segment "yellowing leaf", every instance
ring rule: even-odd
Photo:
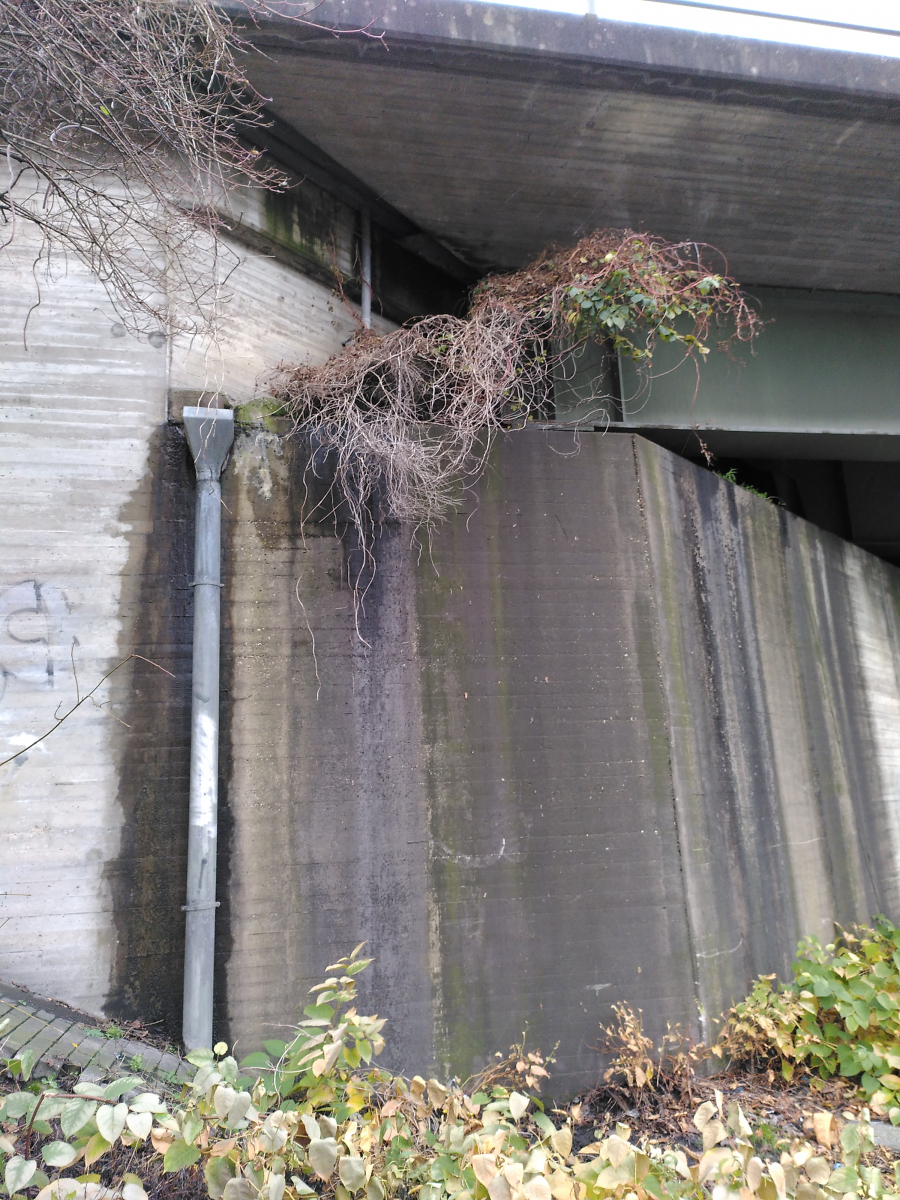
[[[571,1152],[573,1139],[572,1126],[567,1124],[563,1126],[549,1137],[549,1142],[553,1150],[563,1158],[567,1158]]]
[[[517,1162],[506,1163],[503,1169],[502,1173],[514,1191],[521,1189],[523,1180],[524,1169],[522,1164]]]
[[[831,1169],[829,1163],[824,1158],[818,1157],[814,1157],[807,1160],[804,1165],[804,1169],[807,1176],[813,1183],[825,1187],[831,1174]]]
[[[695,1126],[698,1130],[702,1131],[705,1127],[716,1115],[716,1105],[711,1101],[707,1101],[699,1106],[694,1116],[694,1122]]]
[[[836,1133],[833,1114],[826,1112],[816,1112],[812,1117],[815,1137],[818,1144],[826,1148],[831,1148],[835,1141]]]
[[[495,1177],[497,1173],[496,1157],[492,1154],[477,1154],[472,1156],[471,1163],[476,1179],[486,1187]]]
[[[497,1175],[486,1185],[489,1194],[490,1200],[512,1200],[512,1192],[506,1179],[501,1175]]]
[[[773,1161],[769,1163],[769,1175],[775,1185],[779,1197],[785,1197],[787,1188],[785,1173],[783,1168],[780,1164]]]
[[[613,1168],[618,1168],[622,1163],[631,1151],[631,1147],[627,1140],[616,1134],[611,1134],[603,1143],[604,1150],[610,1163]]]
[[[715,1173],[728,1174],[732,1173],[739,1165],[732,1151],[726,1147],[717,1146],[704,1153],[698,1165],[698,1182],[702,1184]]]
[[[710,1150],[727,1136],[727,1130],[720,1120],[714,1119],[705,1124],[702,1130],[702,1140],[704,1152]]]
[[[550,1193],[554,1200],[575,1200],[574,1181],[563,1171],[557,1170],[550,1176],[549,1183]]]
[[[759,1186],[763,1176],[763,1163],[759,1157],[755,1156],[748,1161],[746,1169],[746,1177],[747,1185],[752,1192],[756,1192]]]
[[[85,1167],[89,1167],[107,1151],[110,1147],[110,1143],[98,1132],[92,1136],[84,1150],[84,1159]]]
[[[168,1130],[163,1129],[157,1126],[152,1129],[150,1137],[152,1146],[158,1153],[165,1154],[171,1144],[175,1138],[175,1134]]]
[[[527,1111],[530,1101],[528,1097],[514,1090],[508,1097],[510,1112],[514,1120],[518,1121],[524,1114]]]
[[[547,1180],[541,1175],[531,1179],[524,1184],[522,1191],[528,1200],[552,1200],[552,1194]]]

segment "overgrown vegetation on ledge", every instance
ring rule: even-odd
[[[361,327],[353,342],[323,365],[284,370],[274,381],[273,392],[297,430],[312,435],[335,483],[321,507],[347,513],[362,546],[370,545],[373,515],[431,529],[459,499],[460,490],[479,476],[495,434],[500,430],[545,415],[554,370],[562,369],[585,340],[598,340],[648,368],[658,340],[681,345],[686,359],[703,360],[713,330],[725,330],[718,348],[753,340],[763,325],[714,249],[698,243],[677,243],[629,230],[605,230],[585,238],[571,249],[552,248],[519,273],[486,278],[474,292],[468,317],[432,316],[382,336]]]
[[[889,1067],[896,1052],[899,929],[880,919],[877,929],[845,933],[835,946],[802,945],[793,983],[776,991],[758,984],[749,1000],[730,1011],[716,1047],[704,1050],[673,1029],[658,1049],[643,1033],[639,1014],[621,1004],[615,1025],[603,1031],[612,1061],[599,1088],[567,1108],[547,1108],[539,1094],[553,1060],[521,1045],[467,1084],[395,1077],[373,1065],[383,1046],[384,1019],[356,1012],[356,977],[368,964],[358,950],[329,969],[291,1042],[273,1041],[238,1064],[224,1044],[189,1055],[198,1072],[179,1098],[164,1100],[137,1078],[78,1083],[66,1093],[53,1080],[29,1081],[32,1064],[24,1055],[5,1064],[22,1086],[6,1095],[0,1108],[5,1186],[8,1195],[50,1200],[130,1200],[208,1194],[212,1200],[342,1200],[416,1196],[421,1200],[807,1200],[881,1200],[900,1192],[900,1182],[874,1163],[867,1108],[845,1109],[856,1092],[890,1113],[892,1081],[870,1074],[874,1054]],[[809,1116],[801,1126],[749,1119],[754,1080],[794,1090],[802,1072],[807,1072]],[[711,1052],[731,1059],[730,1074],[711,1081],[694,1077],[693,1062]],[[819,1108],[830,1097],[853,1122]]]

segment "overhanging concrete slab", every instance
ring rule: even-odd
[[[551,241],[569,242],[598,226],[648,228],[670,238],[707,241],[725,251],[731,271],[745,283],[900,292],[898,180],[894,168],[900,146],[900,61],[481,4],[410,2],[379,7],[369,0],[345,0],[316,9],[317,30],[292,22],[300,7],[281,5],[282,18],[265,22],[252,35],[266,54],[251,65],[255,81],[272,100],[272,111],[422,230],[478,270],[519,266]],[[367,31],[335,37],[329,26]]]

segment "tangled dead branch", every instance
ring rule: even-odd
[[[289,180],[240,137],[242,129],[265,123],[264,100],[251,86],[243,61],[252,49],[234,22],[209,0],[0,0],[0,175],[0,246],[10,244],[22,224],[37,227],[41,235],[41,255],[74,253],[102,281],[121,319],[131,328],[214,333],[221,290],[238,259],[224,248],[217,235],[228,226],[228,195],[237,185],[282,190]],[[268,14],[267,0],[244,0],[235,15],[253,22]]]
[[[311,436],[321,450],[314,463],[327,459],[334,480],[327,503],[348,513],[361,546],[368,549],[377,523],[387,518],[431,530],[458,500],[462,490],[479,476],[497,431],[546,415],[553,373],[588,339],[604,342],[648,370],[657,340],[680,344],[687,358],[703,359],[711,333],[721,328],[720,349],[736,341],[749,342],[761,330],[761,320],[711,248],[693,243],[674,243],[630,231],[607,230],[583,239],[574,249],[548,251],[521,272],[488,278],[475,290],[468,319],[434,315],[382,336],[360,327],[354,342],[321,366],[281,371],[272,390],[297,429]]]

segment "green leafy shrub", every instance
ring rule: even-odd
[[[482,1090],[393,1076],[372,1064],[383,1047],[383,1019],[356,1012],[356,975],[368,965],[357,951],[328,969],[336,973],[319,986],[292,1041],[274,1041],[239,1064],[224,1044],[189,1055],[198,1072],[175,1103],[136,1089],[145,1085],[132,1076],[104,1086],[85,1082],[66,1094],[36,1082],[5,1096],[0,1111],[5,1133],[0,1142],[6,1193],[14,1200],[36,1192],[39,1200],[147,1200],[139,1178],[129,1174],[102,1188],[99,1175],[71,1174],[94,1167],[97,1173],[118,1143],[146,1151],[148,1138],[168,1172],[202,1169],[211,1200],[387,1200],[388,1196],[426,1200],[720,1200],[835,1200],[852,1194],[858,1200],[895,1200],[897,1184],[862,1162],[872,1148],[867,1115],[842,1131],[841,1164],[836,1168],[803,1139],[781,1143],[780,1160],[765,1161],[755,1153],[753,1129],[736,1101],[725,1106],[721,1092],[698,1108],[693,1121],[703,1145],[699,1152],[632,1141],[627,1124],[574,1154],[572,1125],[551,1120],[539,1097],[497,1081],[505,1069],[508,1083],[537,1088],[547,1073],[540,1053],[523,1051],[482,1077]],[[27,1084],[28,1062],[20,1072]]]
[[[715,1053],[740,1061],[779,1065],[785,1079],[790,1080],[798,1070],[814,1073],[825,1079],[838,1075],[854,1081],[876,1114],[888,1114],[893,1124],[900,1124],[900,928],[881,916],[872,928],[857,927],[824,947],[813,937],[800,943],[791,985],[773,986],[775,976],[758,978],[749,997],[729,1010]]]

